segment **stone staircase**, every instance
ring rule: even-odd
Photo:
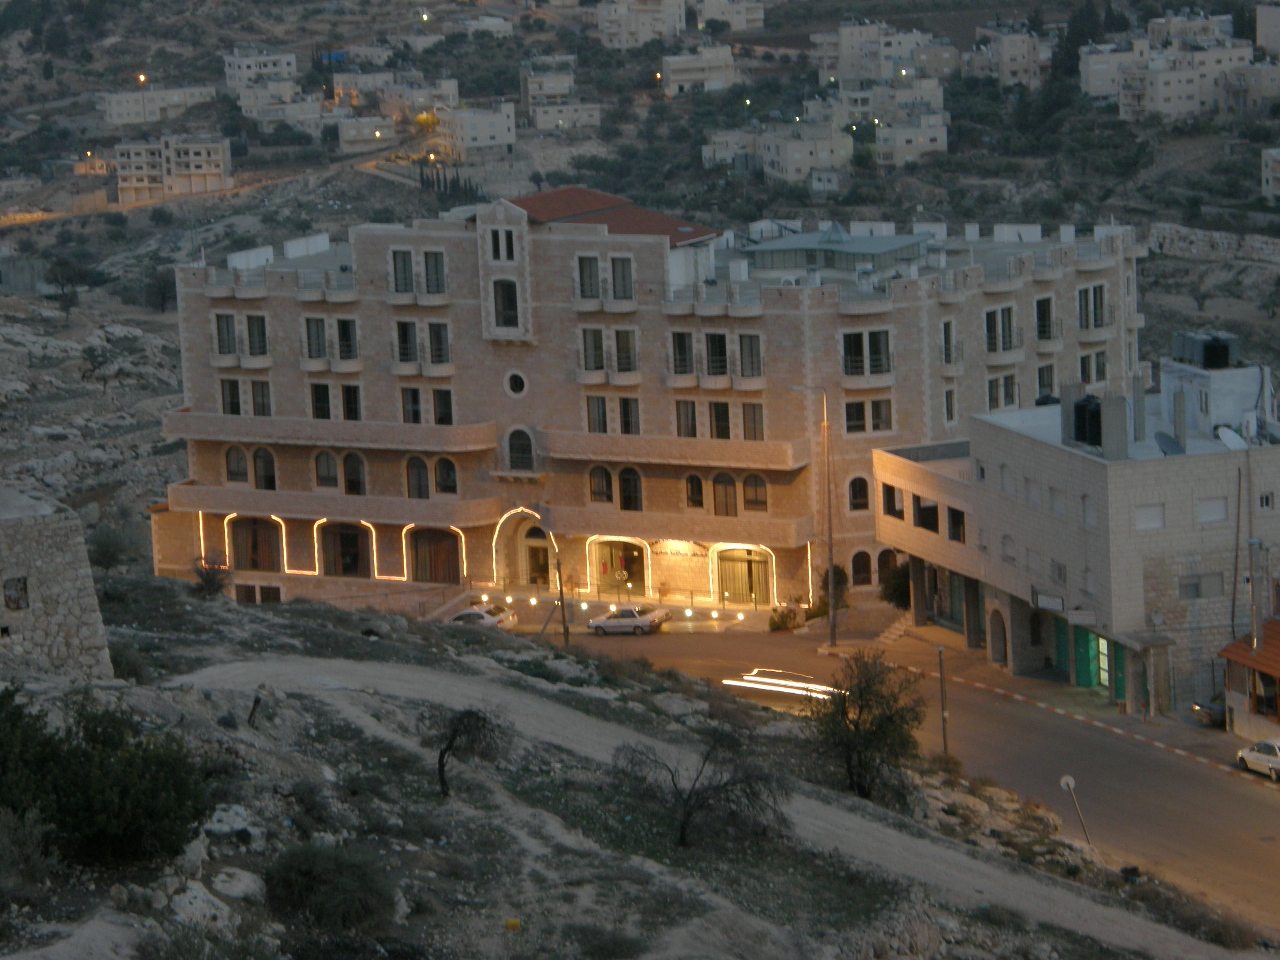
[[[900,639],[912,625],[912,613],[908,610],[877,637],[878,642],[889,644],[894,643]]]

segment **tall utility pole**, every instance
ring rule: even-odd
[[[792,390],[799,392],[810,390],[821,391],[823,400],[821,430],[826,512],[828,575],[828,647],[834,651],[836,644],[836,599],[834,552],[832,495],[831,487],[833,476],[830,442],[830,430],[827,392],[825,388],[813,386],[793,386]]]
[[[940,690],[940,707],[942,742],[942,752],[944,757],[949,755],[947,727],[948,714],[947,705],[947,693],[945,680],[944,647],[938,646],[938,653]]]
[[[555,559],[560,610],[563,636],[563,644],[566,649],[570,646],[570,639],[565,602],[561,561],[558,551],[556,548]]]

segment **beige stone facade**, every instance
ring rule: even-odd
[[[497,102],[490,109],[437,107],[435,112],[440,124],[432,138],[432,145],[436,152],[449,162],[462,164],[483,162],[508,156],[514,152],[516,140],[515,104],[506,102]]]
[[[702,46],[696,53],[662,57],[660,79],[663,92],[668,98],[691,94],[695,92],[724,90],[738,82],[738,74],[735,67],[731,47],[727,45]]]
[[[602,44],[610,49],[627,50],[642,46],[651,40],[681,36],[685,25],[685,8],[681,0],[610,0],[597,6],[597,23]]]
[[[31,498],[0,486],[0,665],[67,671],[94,677],[112,677],[112,667],[85,548],[82,527],[76,514],[60,504]]]
[[[178,118],[193,106],[214,100],[216,93],[214,86],[197,86],[181,88],[161,88],[142,84],[137,90],[98,94],[97,106],[105,124],[116,126],[163,121]]]
[[[190,136],[167,136],[156,142],[122,142],[115,147],[115,159],[120,203],[125,204],[171,199],[181,196],[219,191],[234,188],[234,179],[231,174],[230,141],[224,137],[194,135]]]

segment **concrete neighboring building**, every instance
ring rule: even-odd
[[[1280,58],[1280,6],[1269,3],[1255,5],[1256,25],[1255,41],[1257,46],[1263,49],[1269,57]]]
[[[1080,86],[1083,93],[1093,98],[1113,101],[1118,99],[1122,75],[1126,69],[1140,67],[1146,63],[1151,53],[1150,40],[1144,35],[1138,35],[1130,38],[1099,44],[1092,43],[1079,49]]]
[[[917,75],[947,76],[955,70],[957,58],[943,51],[949,44],[937,42],[932,34],[916,30],[901,31],[882,22],[860,21],[842,23],[835,32],[815,33],[810,36],[820,79],[830,82],[878,81]],[[917,51],[932,48],[918,57]],[[926,73],[930,70],[946,71],[937,73]]]
[[[456,107],[459,102],[457,79],[441,79],[428,82],[397,82],[378,90],[379,110],[383,116],[398,120],[409,121],[425,113],[430,113],[439,107]]]
[[[32,497],[0,485],[0,664],[13,667],[63,671],[96,678],[112,678],[113,672],[79,518],[71,509],[52,501]]]
[[[637,48],[653,40],[681,36],[685,25],[685,6],[683,0],[607,0],[596,7],[596,18],[602,44],[609,49],[626,50]]]
[[[1280,195],[1280,148],[1268,148],[1261,151],[1261,189],[1263,197],[1274,204],[1276,195]]]
[[[671,97],[703,91],[717,91],[726,89],[737,83],[739,78],[734,63],[732,48],[728,45],[701,46],[696,53],[662,57],[660,77],[664,96]]]
[[[834,400],[835,550],[852,577],[853,602],[869,599],[897,563],[897,550],[877,539],[871,500],[872,450],[956,438],[965,415],[987,409],[988,380],[1012,377],[1014,401],[1030,407],[1040,366],[1068,375],[1078,351],[1113,350],[1112,378],[1136,375],[1133,231],[1042,239],[1039,226],[1010,225],[989,236],[951,237],[935,223],[899,235],[893,224],[830,225],[717,251],[717,231],[584,188],[567,187],[457,209],[436,220],[353,226],[350,246],[300,241],[224,268],[193,264],[176,268],[186,404],[165,416],[165,436],[186,439],[191,471],[152,512],[155,567],[159,575],[187,577],[195,555],[228,557],[237,595],[246,601],[305,597],[424,614],[451,595],[492,582],[523,597],[555,588],[557,550],[567,595],[607,595],[631,582],[633,595],[745,609],[813,595],[824,565],[820,387]],[[1054,323],[1075,306],[1080,287],[1101,287],[1106,330]],[[987,313],[995,310],[999,339],[1007,310],[1010,337],[983,352]],[[1052,342],[1012,335],[1036,316]]]
[[[906,112],[940,112],[943,108],[943,88],[939,80],[935,78],[910,77],[886,81],[860,81],[841,83],[836,93],[805,101],[805,119],[829,122],[839,127],[847,127],[858,122],[889,119]]]
[[[526,115],[530,115],[535,105],[567,103],[573,98],[576,90],[575,73],[577,59],[574,55],[535,56],[520,65],[521,109]]]
[[[512,37],[514,30],[513,23],[508,19],[498,16],[485,15],[477,18],[458,21],[452,26],[455,32],[466,32],[470,37],[480,32],[488,32],[497,38]]]
[[[1248,67],[1252,63],[1253,47],[1248,41],[1224,39],[1190,41],[1178,47],[1171,46],[1161,53],[1153,52],[1145,63],[1122,69],[1118,102],[1120,119],[1139,120],[1148,116],[1158,116],[1168,121],[1226,111],[1230,105],[1229,75],[1235,70]]]
[[[930,112],[899,111],[890,119],[880,120],[876,126],[876,159],[878,163],[900,167],[908,163],[918,162],[923,156],[933,153],[946,153],[948,149],[948,127],[950,116],[946,111]]]
[[[710,134],[710,142],[702,147],[704,168],[731,165],[747,170],[762,170],[768,178],[797,184],[808,183],[814,170],[837,170],[848,165],[853,155],[853,140],[849,134],[827,122],[802,121],[794,124],[775,124],[751,131],[718,131]]]
[[[119,143],[114,149],[120,204],[127,204],[169,199],[181,196],[227,190],[235,186],[231,172],[230,141],[226,138],[209,135],[167,136],[155,141]]]
[[[217,96],[214,86],[198,86],[179,88],[161,88],[143,84],[136,90],[112,93],[101,93],[96,96],[97,107],[105,123],[116,126],[163,121],[177,118],[195,105],[212,101]]]
[[[602,105],[595,103],[585,103],[571,102],[552,105],[535,106],[531,113],[531,126],[540,131],[566,130],[601,126]]]
[[[382,71],[360,72],[356,71],[346,72],[334,72],[333,77],[333,91],[335,101],[346,102],[352,106],[359,106],[360,94],[371,94],[384,87],[392,85],[396,82],[396,74],[391,70]]]
[[[727,22],[731,33],[756,32],[764,30],[764,3],[757,0],[703,0],[698,6],[699,29],[705,29],[706,23],[712,20]]]
[[[1052,43],[1029,33],[1022,24],[1014,25],[993,25],[977,28],[974,50],[961,56],[963,76],[995,78],[1001,88],[1019,84],[1033,92],[1038,90],[1047,71],[1052,55]]]
[[[224,69],[227,86],[234,91],[260,80],[291,80],[297,76],[297,59],[294,53],[276,51],[254,44],[236,44],[232,53],[223,55]]]
[[[389,148],[397,142],[396,126],[394,121],[384,117],[352,117],[337,120],[339,151],[343,155],[362,153]]]
[[[439,108],[435,111],[440,122],[433,136],[433,145],[444,161],[461,164],[482,162],[508,156],[513,153],[516,141],[515,110],[513,103],[499,102],[489,109],[475,108]]]

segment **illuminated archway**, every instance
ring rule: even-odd
[[[648,542],[639,538],[617,535],[592,535],[586,539],[585,549],[587,580],[587,592],[592,591],[592,584],[593,564],[591,554],[591,546],[601,541],[615,541],[628,543],[640,547],[643,552],[645,568],[645,582],[646,596],[653,587],[651,549]]]
[[[762,545],[738,543],[718,543],[711,546],[708,551],[708,570],[710,594],[713,603],[719,603],[721,599],[718,559],[721,552],[734,550],[760,551],[768,556],[770,595],[769,603],[777,603],[776,564],[776,557],[772,550]]]

